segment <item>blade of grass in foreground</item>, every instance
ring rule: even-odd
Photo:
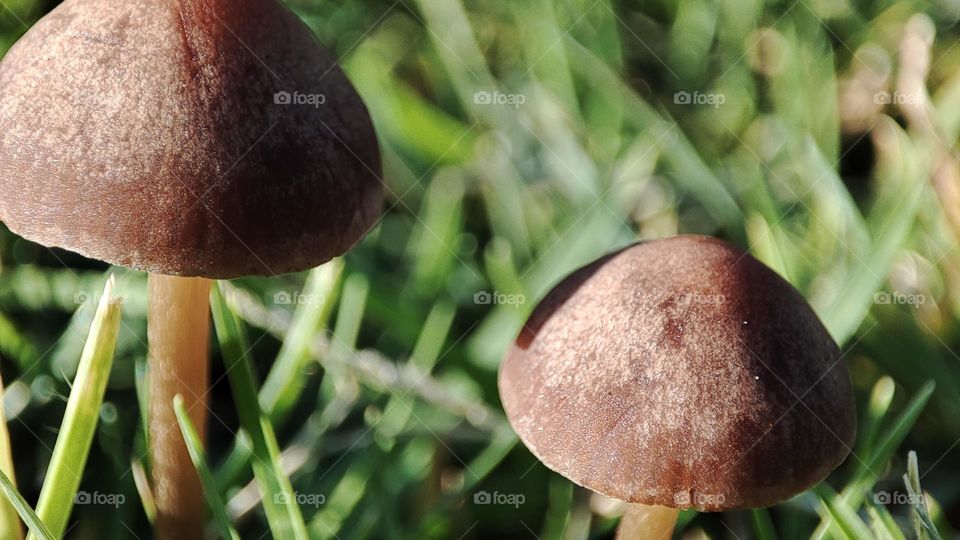
[[[3,384],[0,380],[0,472],[4,473],[14,484],[15,478],[9,434],[2,404]],[[0,538],[18,540],[23,538],[23,532],[18,515],[14,507],[4,500],[0,500]]]
[[[174,400],[175,413],[189,453],[203,485],[204,494],[221,536],[233,540],[239,540],[239,535],[233,528],[227,515],[223,500],[219,495],[211,473],[206,463],[205,455],[202,442],[184,406],[182,397],[178,394]]]
[[[874,474],[872,471],[885,465],[911,429],[935,390],[935,384],[932,380],[925,383],[893,423],[889,430],[874,448],[867,461],[856,476],[857,480]],[[864,492],[872,486],[874,482],[870,481],[870,486],[865,486]]]
[[[370,460],[361,459],[356,461],[337,484],[326,501],[322,510],[311,518],[310,524],[311,540],[328,540],[341,538],[341,530],[345,522],[365,495],[372,465]]]
[[[107,281],[83,351],[45,480],[42,487],[36,513],[56,537],[61,537],[65,531],[98,422],[100,410],[112,366],[121,317],[122,306],[121,299],[111,296],[114,280],[112,275]]]
[[[308,540],[307,530],[289,480],[282,470],[279,459],[279,450],[271,424],[260,408],[252,369],[247,359],[248,347],[245,334],[237,317],[228,306],[218,285],[211,290],[211,305],[216,331],[242,429],[250,439],[253,472],[263,494],[262,500],[270,528],[275,538]]]
[[[776,540],[777,536],[773,522],[767,509],[762,508],[750,510],[751,519],[756,537],[760,540]]]
[[[307,364],[313,359],[311,348],[314,334],[327,325],[334,305],[344,265],[341,259],[335,259],[311,271],[307,279],[302,297],[309,300],[298,305],[274,363],[266,377],[259,393],[260,406],[275,426],[281,426],[303,392]],[[228,455],[214,476],[221,491],[238,482],[249,461],[249,447],[236,437]]]
[[[260,391],[260,402],[263,409],[270,417],[273,422],[279,422],[286,418],[291,408],[299,398],[303,390],[304,370],[312,358],[310,347],[313,337],[318,330],[328,323],[336,298],[336,292],[344,266],[342,260],[335,259],[309,273],[303,296],[307,299],[296,310],[278,355]]]
[[[904,475],[903,479],[911,500],[912,508],[911,516],[917,536],[920,540],[942,540],[941,536],[929,514],[924,495],[920,485],[920,477],[916,452],[910,451],[908,457],[908,473]]]
[[[877,381],[872,390],[865,413],[858,426],[858,436],[854,451],[856,455],[870,455],[883,419],[890,407],[895,393],[895,382],[890,376],[883,376]]]
[[[858,540],[872,540],[871,531],[852,508],[844,501],[842,497],[824,484],[813,489],[827,513],[831,517],[842,533],[843,537]]]
[[[553,475],[548,485],[548,507],[542,531],[539,537],[543,540],[561,540],[565,538],[565,531],[570,520],[573,501],[573,484],[557,475]]]
[[[866,502],[866,509],[871,521],[871,529],[878,540],[906,540],[891,514],[882,506],[877,505],[868,499]]]
[[[857,507],[877,480],[875,469],[880,468],[888,462],[893,453],[910,431],[929,400],[935,388],[935,383],[929,380],[910,401],[900,415],[896,418],[887,432],[872,449],[865,462],[859,463],[856,471],[842,491],[839,498],[847,505],[853,507]],[[823,517],[819,526],[810,538],[814,540],[821,540],[827,537],[828,531],[832,524],[832,514]]]
[[[146,470],[140,460],[135,459],[131,461],[130,469],[134,482],[145,516],[152,527],[156,519],[156,504]]]
[[[31,531],[31,535],[41,540],[55,540],[55,538],[44,525],[33,510],[27,503],[19,493],[11,481],[4,473],[0,472],[0,490],[4,493],[6,500],[10,502]]]

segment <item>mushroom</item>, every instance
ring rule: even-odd
[[[209,280],[251,275],[269,276],[311,268],[349,250],[375,222],[382,204],[379,149],[367,109],[333,58],[321,48],[312,32],[277,0],[66,0],[31,28],[0,62],[0,218],[14,233],[45,246],[62,248],[99,260],[149,272],[149,373],[151,454],[159,538],[191,538],[201,536],[204,504],[199,482],[187,454],[172,408],[172,397],[181,393],[196,425],[203,428],[206,416]]]
[[[770,506],[798,494],[823,480],[847,455],[855,437],[855,411],[850,380],[838,347],[803,297],[781,277],[748,254],[723,241],[703,236],[687,235],[635,244],[580,268],[555,287],[536,308],[503,362],[499,374],[500,395],[509,421],[529,450],[547,467],[596,492],[630,503],[619,532],[622,538],[669,538],[680,508],[714,511]]]

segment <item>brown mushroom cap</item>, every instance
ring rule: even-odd
[[[806,301],[793,287],[753,257],[720,240],[698,236],[682,236],[637,244],[583,267],[561,282],[538,306],[502,364],[499,377],[501,399],[510,422],[530,451],[548,467],[590,489],[628,502],[712,511],[767,506],[789,498],[819,482],[845,458],[855,437],[855,412],[849,376],[838,348]]]
[[[0,65],[0,220],[17,234],[45,245],[62,247],[96,259],[157,273],[224,278],[255,274],[266,275],[307,269],[347,251],[367,232],[379,214],[382,198],[378,144],[366,108],[332,57],[322,50],[310,30],[293,14],[273,0],[67,0],[38,22],[9,52]]]

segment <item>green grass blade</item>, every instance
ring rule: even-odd
[[[307,301],[299,303],[285,335],[278,355],[259,392],[260,406],[274,424],[282,424],[302,394],[304,386],[304,369],[312,359],[311,345],[316,332],[328,323],[332,309],[336,302],[336,292],[341,281],[343,262],[339,259],[335,259],[311,271],[307,279],[302,297]],[[250,448],[235,439],[232,448],[215,475],[220,492],[238,481],[250,458]]]
[[[875,383],[870,396],[866,410],[858,428],[858,438],[854,452],[861,456],[870,456],[873,452],[877,434],[893,400],[895,389],[895,384],[892,378],[888,376],[883,376]]]
[[[86,342],[60,430],[37,506],[37,514],[55,536],[60,537],[65,531],[98,422],[100,409],[110,375],[121,318],[122,305],[121,300],[112,296],[113,280],[112,276],[107,281]]]
[[[596,90],[608,93],[612,99],[624,102],[627,117],[638,126],[649,128],[654,138],[663,143],[664,158],[678,184],[695,196],[709,213],[732,234],[738,238],[744,238],[744,216],[729,190],[706,164],[690,142],[670,118],[656,110],[624,82],[621,77],[600,59],[567,34],[563,40],[572,68],[582,79],[596,81]]]
[[[5,495],[7,500],[16,510],[31,532],[31,535],[39,540],[55,540],[56,537],[50,532],[32,509],[19,493],[11,480],[2,472],[0,472],[0,489]]]
[[[926,187],[926,170],[915,146],[904,131],[893,120],[886,118],[875,128],[878,134],[882,134],[885,144],[879,146],[887,152],[880,152],[877,167],[878,182],[885,188],[868,216],[868,225],[872,243],[866,256],[860,258],[856,269],[846,277],[846,282],[825,306],[815,306],[825,325],[839,344],[845,343],[858,329],[874,303],[874,295],[882,286],[892,267],[896,257],[903,249],[916,220]]]
[[[573,500],[573,484],[559,475],[552,475],[548,487],[548,506],[542,531],[539,537],[542,540],[561,540],[565,538],[565,532],[571,517],[571,511]]]
[[[442,353],[442,347],[446,341],[455,313],[455,308],[446,302],[438,302],[433,308],[428,316],[409,361],[414,366],[423,373],[430,373]],[[400,394],[394,394],[390,397],[380,421],[375,426],[378,441],[387,451],[393,447],[395,437],[403,430],[413,412],[414,398],[406,392]]]
[[[15,476],[9,433],[7,427],[2,401],[4,386],[0,380],[0,471],[8,476],[13,483]],[[23,538],[23,532],[18,515],[15,508],[4,500],[0,500],[0,538],[16,540]]]
[[[497,84],[490,72],[480,45],[477,43],[470,19],[460,0],[416,0],[415,4],[423,15],[437,54],[461,103],[467,111],[495,126],[511,125],[511,120],[507,113],[500,108],[478,106],[473,93],[478,89],[493,90],[497,88]]]
[[[149,409],[149,402],[148,367],[146,357],[142,357],[135,362],[134,371],[134,385],[139,411],[139,426],[134,444],[134,450],[136,458],[131,461],[131,471],[138,497],[146,517],[151,526],[155,523],[156,513],[156,503],[149,477],[147,457],[150,446],[148,413]]]
[[[182,397],[178,394],[174,400],[174,408],[180,428],[185,440],[188,451],[200,478],[203,486],[205,498],[217,525],[221,536],[233,540],[239,540],[239,535],[234,529],[227,514],[224,503],[218,492],[211,473],[207,465],[202,441],[190,419],[184,406]]]
[[[211,290],[211,305],[216,331],[242,429],[250,439],[251,444],[253,473],[263,494],[262,500],[270,528],[276,538],[307,540],[307,531],[289,480],[280,467],[279,454],[271,425],[260,408],[252,368],[247,358],[248,348],[245,333],[237,317],[228,306],[218,285]]]
[[[899,445],[910,431],[932,395],[936,384],[932,381],[928,381],[911,400],[903,411],[894,421],[888,432],[881,438],[868,458],[857,466],[857,470],[842,491],[841,497],[846,505],[856,507],[862,502],[866,494],[871,490],[877,479],[872,471],[887,463]],[[825,538],[831,523],[831,517],[823,519],[811,538],[818,540]]]
[[[343,298],[337,314],[332,341],[332,354],[339,355],[344,358],[355,350],[362,324],[365,309],[368,299],[370,288],[369,280],[363,274],[353,274],[345,279],[343,289]],[[328,369],[332,368],[328,365],[324,365]]]
[[[890,514],[884,507],[875,505],[871,502],[867,501],[866,509],[871,521],[871,529],[878,540],[907,540]]]
[[[767,509],[752,509],[750,512],[751,516],[751,520],[756,537],[760,540],[777,540],[777,534],[772,520]]]
[[[29,340],[25,338],[20,330],[6,317],[0,312],[0,353],[14,360],[21,370],[27,370],[41,357]]]
[[[337,484],[325,502],[323,510],[310,520],[311,540],[327,540],[333,538],[340,538],[340,532],[344,523],[364,497],[367,492],[368,479],[371,472],[370,460],[361,460],[348,470],[344,476]]]
[[[265,380],[260,392],[260,405],[274,423],[282,421],[303,391],[303,370],[311,359],[310,347],[312,339],[316,331],[328,322],[336,299],[336,294],[343,268],[343,260],[335,259],[309,273],[302,297],[308,300],[300,303],[295,313],[275,362]]]
[[[910,451],[908,455],[908,471],[903,478],[912,506],[911,516],[918,538],[922,540],[943,540],[931,518],[926,504],[925,497],[920,485],[918,464],[916,452]]]
[[[138,494],[145,516],[152,527],[155,522],[157,510],[156,509],[156,504],[147,472],[143,464],[140,460],[133,460],[130,466],[131,474],[133,477],[135,488]]]
[[[904,411],[899,415],[888,432],[879,442],[866,464],[867,469],[874,470],[887,462],[911,429],[932,395],[936,386],[933,381],[928,381],[908,404]],[[867,474],[867,470],[861,474]]]
[[[936,528],[944,538],[956,538],[960,537],[953,528],[939,501],[928,493],[926,493],[925,501],[931,519]]]
[[[851,507],[845,502],[841,496],[822,483],[814,490],[827,514],[831,517],[834,523],[844,538],[855,540],[871,540],[873,537],[870,530]]]

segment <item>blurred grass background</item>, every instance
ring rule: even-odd
[[[960,326],[960,176],[954,151],[960,131],[960,1],[620,0],[289,0],[294,9],[338,57],[370,108],[380,134],[388,193],[387,211],[377,228],[349,255],[314,272],[271,279],[241,279],[222,286],[227,305],[242,320],[251,347],[245,356],[263,384],[259,401],[272,422],[311,538],[610,538],[620,507],[547,471],[515,440],[500,409],[495,376],[500,357],[539,298],[566,273],[604,253],[640,239],[690,232],[718,235],[748,248],[805,294],[843,348],[857,391],[862,430],[853,456],[821,487],[766,512],[682,515],[678,534],[690,538],[884,537],[894,521],[912,538],[910,505],[903,503],[907,449],[915,450],[932,517],[946,539],[960,523]],[[3,397],[19,487],[31,504],[37,499],[107,267],[72,254],[40,247],[0,230],[0,365],[6,389]],[[139,398],[145,367],[145,275],[114,268],[125,304],[117,355],[81,491],[125,496],[122,505],[77,504],[70,538],[148,538],[150,521],[136,489],[145,451]],[[234,441],[240,418],[215,344],[208,459],[230,519],[243,538],[262,538],[269,530],[243,451]],[[0,15],[0,45],[5,49],[57,2],[4,0]],[[521,495],[521,504],[485,504],[485,494]]]

